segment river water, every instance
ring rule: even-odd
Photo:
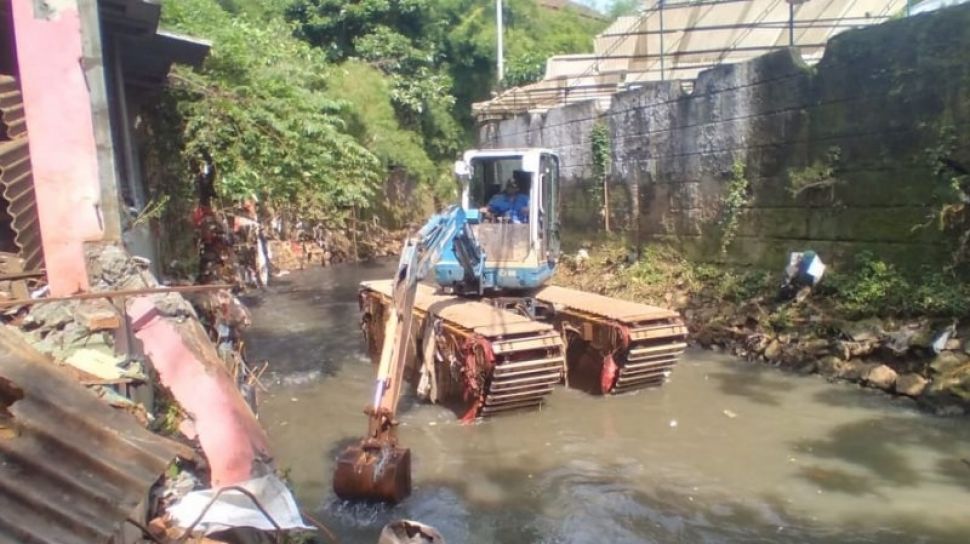
[[[249,334],[252,360],[269,360],[274,373],[260,404],[261,421],[270,435],[279,466],[287,472],[302,505],[329,526],[344,543],[375,543],[384,523],[405,517],[435,526],[450,544],[463,543],[928,542],[970,543],[970,427],[966,419],[940,419],[918,412],[909,401],[814,377],[797,376],[707,351],[689,351],[665,388],[607,399],[560,388],[540,412],[515,414],[472,425],[460,425],[448,409],[404,401],[400,437],[414,457],[414,494],[396,507],[350,505],[337,499],[330,488],[334,456],[367,429],[362,410],[371,394],[373,370],[363,352],[356,301],[358,281],[386,277],[392,267],[387,263],[315,269],[285,276],[253,303],[254,325]]]

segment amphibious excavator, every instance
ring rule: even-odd
[[[374,399],[366,411],[369,416],[368,435],[359,443],[349,447],[338,457],[333,486],[338,497],[349,499],[398,502],[410,493],[410,451],[398,444],[395,431],[397,406],[405,380],[414,383],[419,397],[452,407],[465,422],[509,411],[538,408],[561,382],[597,394],[617,394],[664,384],[686,346],[686,328],[679,314],[666,309],[545,284],[553,274],[560,255],[560,160],[556,153],[543,149],[468,150],[454,168],[462,190],[460,203],[435,216],[406,241],[393,279],[361,283],[359,298],[368,350],[378,366]],[[507,189],[511,181],[519,193],[513,199],[524,208],[505,214],[489,205],[494,196]],[[434,287],[421,283],[433,269]]]

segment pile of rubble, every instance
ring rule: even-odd
[[[290,493],[276,472],[266,437],[255,416],[255,394],[264,366],[254,369],[242,358],[240,333],[249,323],[249,313],[229,291],[201,286],[161,286],[151,273],[148,261],[133,257],[114,245],[90,246],[87,256],[90,293],[62,298],[45,297],[45,289],[34,290],[32,300],[16,305],[6,304],[4,331],[48,357],[48,363],[110,405],[133,415],[141,427],[161,435],[173,443],[178,456],[159,478],[146,503],[152,540],[172,543],[190,534],[209,535],[240,525],[267,532],[277,526],[295,530],[308,530]],[[188,292],[196,307],[177,291]]]

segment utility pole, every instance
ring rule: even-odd
[[[497,72],[499,85],[501,85],[504,78],[504,71],[503,30],[503,0],[496,0],[496,15],[497,37]]]
[[[661,81],[665,81],[665,40],[664,17],[664,0],[659,0],[658,4],[659,10],[659,27],[660,57],[660,63]],[[606,230],[609,231],[608,225]]]
[[[787,0],[789,7],[789,22],[788,26],[789,34],[789,47],[795,47],[795,17],[796,5],[800,5],[806,2],[808,0]]]

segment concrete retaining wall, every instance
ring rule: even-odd
[[[590,136],[597,123],[606,123],[611,143],[610,200],[612,221],[639,239],[670,240],[697,258],[776,265],[784,260],[787,251],[812,247],[834,263],[865,249],[905,265],[943,259],[951,243],[934,225],[919,228],[939,205],[939,189],[948,173],[936,173],[934,155],[970,170],[970,4],[842,34],[831,41],[821,63],[810,69],[791,51],[779,51],[742,64],[720,66],[702,73],[689,93],[679,81],[652,83],[614,96],[607,109],[588,102],[481,126],[479,136],[482,147],[543,146],[558,150],[563,160],[565,230],[580,231],[602,223],[597,201],[590,197],[593,180]],[[750,189],[726,254],[721,253],[726,209],[723,204],[734,167],[741,167]],[[795,194],[799,184],[819,185]]]

